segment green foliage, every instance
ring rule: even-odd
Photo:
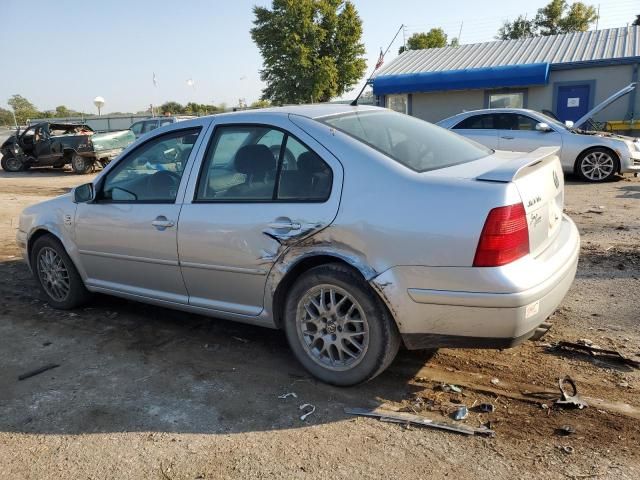
[[[634,26],[640,26],[640,15],[636,15],[636,18],[632,24]]]
[[[261,99],[250,104],[250,108],[266,108],[271,106],[271,102],[269,100]]]
[[[182,104],[174,101],[169,101],[155,108],[157,115],[190,115],[199,116],[211,114],[225,109],[224,105],[218,105],[220,106],[205,104],[201,104],[194,102],[190,102],[183,106]]]
[[[12,126],[14,125],[14,121],[12,112],[10,110],[6,109],[0,107],[0,126]]]
[[[13,94],[6,103],[12,108],[15,113],[16,119],[19,124],[25,124],[27,119],[33,118],[37,118],[40,112],[36,108],[30,101],[18,94]]]
[[[433,48],[439,48],[447,46],[447,36],[442,28],[433,28],[425,33],[415,33],[408,38],[406,44],[406,50],[415,50]],[[405,47],[403,46],[399,48],[399,53],[403,53],[405,51]]]
[[[525,38],[540,35],[544,36],[575,32],[585,32],[598,18],[596,9],[581,2],[575,2],[570,7],[566,0],[552,0],[544,7],[539,9],[534,19],[528,20],[525,16],[521,15],[512,22],[506,21],[500,29],[496,38],[503,40]]]
[[[449,46],[454,47],[456,48],[460,46],[459,38],[455,37],[453,38],[452,38],[449,44]]]
[[[362,22],[353,4],[348,0],[273,0],[271,9],[257,6],[253,9],[255,17],[251,35],[263,56],[263,68],[261,78],[267,85],[261,97],[276,104],[318,102],[326,102],[350,89],[365,73],[366,63],[364,57],[365,50],[362,40]]]

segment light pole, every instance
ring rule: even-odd
[[[101,109],[104,105],[105,104],[105,100],[103,97],[99,96],[98,96],[94,98],[93,102],[96,107],[97,107],[98,111],[98,116],[101,116]]]

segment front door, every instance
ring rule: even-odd
[[[178,232],[179,254],[183,274],[192,305],[209,309],[255,317],[262,311],[267,276],[276,259],[290,246],[329,225],[337,213],[342,182],[342,166],[322,147],[288,120],[277,117],[281,128],[261,125],[224,123],[217,124],[202,164],[201,171],[188,190],[180,217]]]
[[[51,155],[51,141],[49,131],[46,125],[41,125],[35,128],[34,143],[34,155],[39,162],[48,160]]]
[[[560,134],[553,130],[549,131],[540,131],[536,130],[536,126],[539,122],[535,119],[527,115],[511,113],[500,114],[499,144],[498,149],[507,151],[526,152],[530,152],[538,148],[548,146],[562,146],[562,138]]]
[[[190,128],[175,131],[151,138],[123,158],[101,178],[97,185],[96,202],[79,204],[76,213],[76,240],[82,265],[87,275],[86,285],[96,288],[172,302],[187,303],[188,297],[180,270],[177,251],[177,226],[181,205],[179,201],[187,180],[183,175],[199,135],[200,128]]]
[[[558,119],[563,122],[568,120],[575,121],[585,115],[590,109],[589,101],[590,97],[590,85],[586,84],[583,85],[560,86],[558,90],[556,110]]]

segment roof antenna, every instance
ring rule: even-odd
[[[366,88],[370,83],[372,79],[373,74],[381,67],[384,61],[384,57],[388,52],[398,36],[401,30],[403,30],[405,26],[403,23],[399,28],[392,40],[383,54],[382,50],[380,50],[380,54],[377,62],[373,70],[367,79],[365,83],[360,91],[356,97],[350,104],[352,106],[358,106],[358,101],[361,96]]]

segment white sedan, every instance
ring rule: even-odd
[[[640,173],[640,140],[610,133],[586,131],[575,128],[571,122],[564,124],[548,116],[533,110],[508,108],[468,111],[443,120],[437,124],[495,150],[529,152],[545,146],[557,146],[561,148],[559,154],[564,173],[575,173],[584,180],[591,182],[600,182],[608,180],[618,173]],[[621,91],[589,112],[584,118],[588,118],[608,105],[620,96]],[[581,125],[585,122],[581,118],[575,125]]]

